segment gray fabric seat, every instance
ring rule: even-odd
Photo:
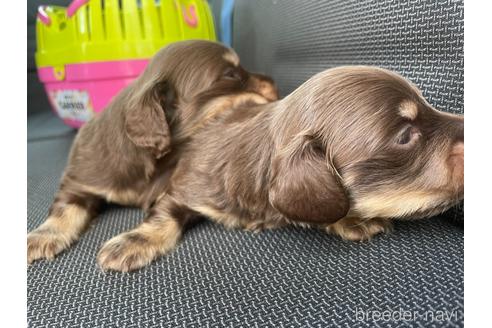
[[[463,240],[462,211],[458,209],[428,220],[413,222],[397,222],[393,234],[377,237],[366,243],[349,243],[315,230],[290,227],[256,234],[225,228],[207,221],[197,224],[187,232],[176,251],[140,271],[129,274],[101,272],[96,265],[96,253],[105,240],[136,225],[143,217],[141,210],[109,205],[76,244],[51,262],[37,262],[28,268],[28,307],[27,316],[29,327],[390,327],[463,327]],[[361,2],[307,2],[301,5],[290,1],[238,1],[234,13],[234,45],[246,67],[273,75],[284,96],[314,73],[340,64],[366,64],[379,65],[397,70],[419,85],[430,102],[440,109],[456,112],[463,112],[463,7],[461,2]],[[44,220],[57,188],[75,132],[62,124],[41,100],[31,99],[28,120],[28,206],[27,210],[28,230],[32,230]],[[362,311],[413,311],[419,315],[412,321],[361,320]],[[451,320],[431,320],[431,314],[437,315],[438,311],[446,311]]]

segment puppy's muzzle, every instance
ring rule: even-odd
[[[277,88],[273,80],[269,77],[261,74],[253,73],[250,77],[248,84],[248,88],[252,89],[255,92],[261,95],[265,98],[270,101],[276,101],[279,97]]]
[[[454,144],[450,152],[448,160],[448,164],[450,165],[453,184],[458,192],[462,194],[464,187],[464,142],[460,141]]]

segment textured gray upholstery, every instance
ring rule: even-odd
[[[370,1],[348,0],[335,1],[252,0],[236,2],[234,14],[234,47],[240,56],[242,64],[248,69],[260,71],[272,76],[278,84],[281,95],[285,96],[313,75],[328,68],[344,65],[373,65],[395,70],[419,86],[427,100],[438,109],[454,113],[463,113],[463,69],[464,51],[463,2],[451,0]],[[450,219],[462,220],[464,207],[460,206],[446,214]]]
[[[460,220],[454,221],[445,216],[417,222],[397,222],[393,234],[377,237],[369,243],[350,243],[314,230],[289,228],[255,234],[242,231],[230,230],[209,222],[200,223],[188,231],[176,251],[141,270],[132,274],[102,273],[96,266],[96,253],[105,240],[136,225],[144,216],[140,210],[109,205],[78,242],[51,262],[37,262],[28,268],[28,307],[27,316],[29,327],[379,327],[463,327],[463,230]],[[398,70],[421,86],[430,102],[440,108],[462,113],[463,66],[463,11],[462,2],[440,1],[379,1],[268,1],[236,0],[234,23],[234,45],[246,67],[273,74],[284,96],[313,74],[331,66],[356,63],[380,65]],[[63,125],[36,96],[42,93],[30,93],[30,106],[36,106],[28,118],[28,181],[27,202],[28,231],[32,230],[44,220],[57,188],[75,132]],[[417,315],[412,322],[357,320],[357,311],[416,311]],[[427,311],[449,311],[450,321],[432,320]]]
[[[419,86],[430,103],[442,110],[463,114],[463,2],[450,0],[370,1],[348,0],[336,1],[250,0],[236,2],[234,17],[234,47],[240,56],[242,62],[247,68],[259,70],[274,77],[282,95],[286,95],[316,73],[335,66],[356,64],[375,65],[396,70]]]

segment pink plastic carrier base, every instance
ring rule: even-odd
[[[147,59],[141,59],[139,60],[134,60],[99,62],[74,64],[65,65],[64,77],[56,78],[57,71],[52,67],[44,67],[38,68],[38,74],[39,78],[43,83],[51,105],[56,114],[68,125],[77,128],[79,128],[93,116],[103,110],[109,103],[113,97],[136,78],[145,68],[149,60]]]

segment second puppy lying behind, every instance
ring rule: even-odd
[[[73,143],[60,185],[45,221],[27,235],[27,263],[42,259],[52,259],[79,239],[91,220],[97,216],[104,202],[136,206],[147,210],[164,190],[185,145],[195,132],[221,112],[242,103],[259,103],[278,99],[275,85],[269,77],[243,70],[236,52],[218,43],[202,40],[187,40],[168,45],[157,53],[140,76],[117,95],[100,115],[95,116],[80,129]]]
[[[108,241],[101,250],[98,259],[103,269],[129,271],[146,265],[155,258],[172,250],[180,237],[186,223],[202,214],[229,227],[240,227],[253,230],[276,227],[292,223],[319,227],[349,240],[363,240],[391,228],[390,218],[419,218],[434,215],[447,209],[463,198],[463,117],[440,112],[431,107],[416,87],[397,74],[373,67],[355,66],[332,69],[316,75],[283,100],[268,104],[241,108],[224,112],[197,132],[184,151],[170,182],[167,192],[160,197],[141,225]]]

